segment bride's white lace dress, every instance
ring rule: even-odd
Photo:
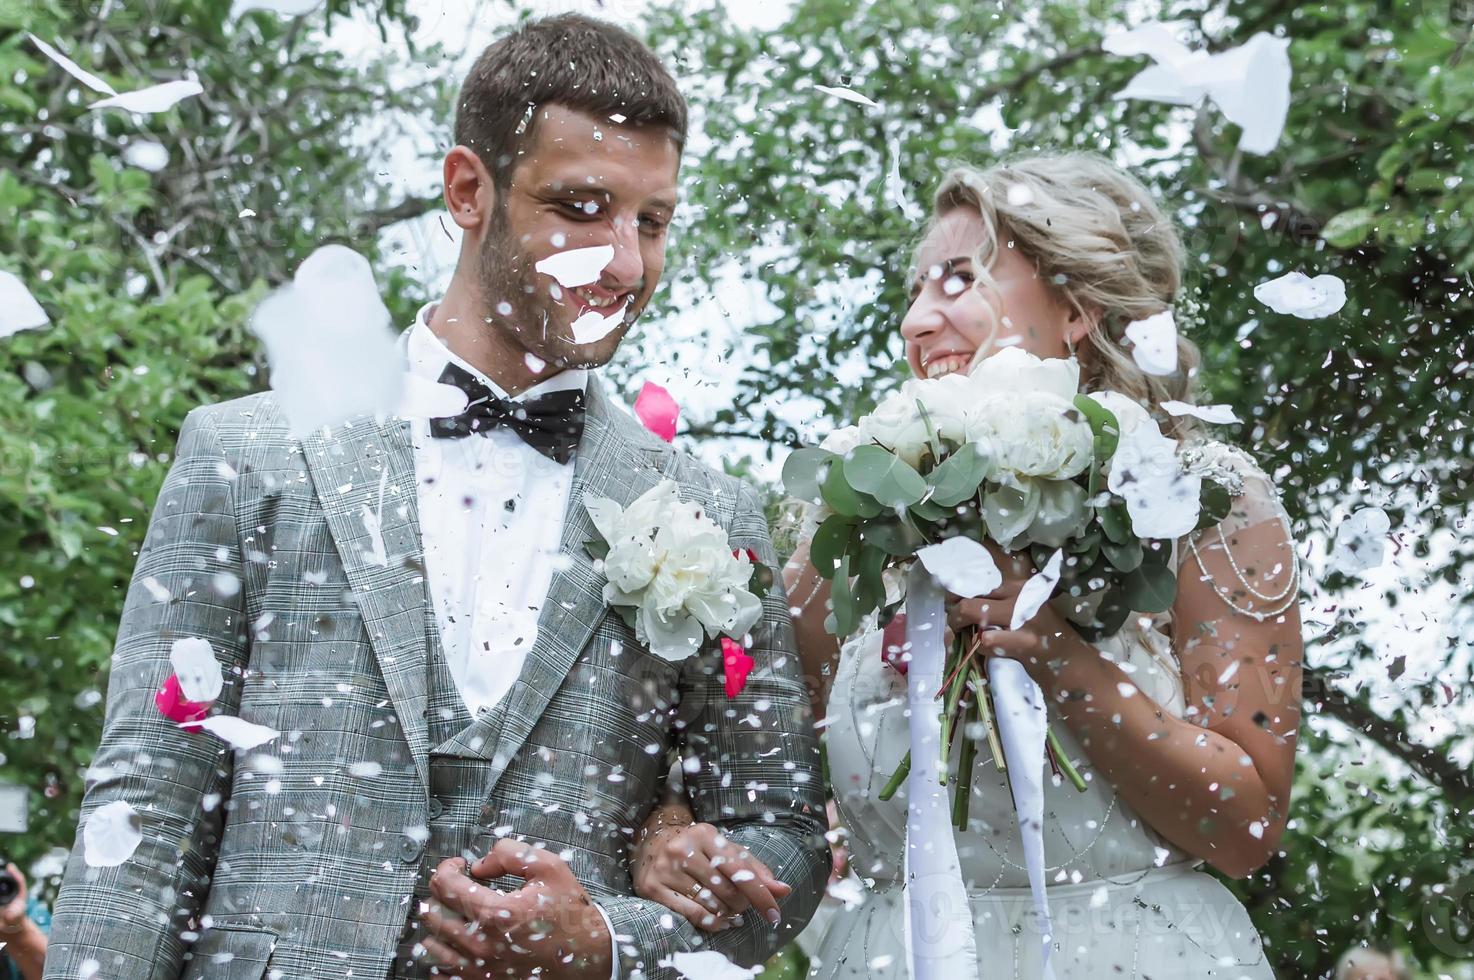
[[[1054,943],[1051,961],[1057,980],[1274,977],[1247,912],[1225,887],[1146,825],[1094,770],[1067,726],[1057,720],[1053,726],[1071,759],[1090,782],[1083,794],[1067,783],[1046,780],[1044,838]],[[882,663],[880,632],[870,628],[844,645],[828,705],[827,751],[833,791],[850,839],[852,869],[869,885],[862,907],[834,915],[819,945],[810,975],[819,978],[904,978],[909,974],[904,942],[905,897],[901,868],[906,818],[906,790],[884,803],[877,795],[908,749],[904,676]],[[956,837],[973,917],[980,980],[1037,980],[1040,952],[1017,823],[1006,782],[986,752],[980,752],[973,780],[968,829]],[[1097,644],[1147,694],[1179,718],[1185,707],[1182,680],[1171,644],[1171,616],[1163,614]],[[1197,464],[1232,478],[1242,492],[1225,524],[1179,544],[1179,553],[1222,547],[1237,531],[1268,520],[1286,521],[1271,484],[1248,458],[1217,443],[1201,447]]]

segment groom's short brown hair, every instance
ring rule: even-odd
[[[687,105],[674,80],[654,53],[634,35],[618,27],[580,14],[531,20],[487,47],[476,61],[460,89],[454,132],[456,142],[475,151],[489,170],[497,189],[506,189],[521,146],[531,137],[539,108],[552,103],[593,115],[621,116],[630,124],[667,126],[678,144],[684,145],[687,125]]]

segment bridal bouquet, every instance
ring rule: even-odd
[[[856,424],[834,432],[817,448],[798,450],[784,464],[786,492],[818,507],[810,554],[817,571],[832,582],[832,633],[848,637],[876,609],[884,624],[900,606],[887,601],[883,573],[919,561],[949,590],[963,596],[983,596],[1001,585],[1001,575],[983,542],[1030,555],[1039,572],[1026,583],[1017,600],[1011,628],[1017,629],[1049,601],[1089,640],[1118,632],[1132,613],[1153,613],[1169,609],[1177,592],[1171,560],[1172,540],[1226,517],[1231,497],[1226,487],[1184,469],[1176,445],[1138,403],[1118,391],[1079,393],[1079,365],[1073,360],[1041,359],[1019,348],[1007,348],[977,364],[970,373],[907,382]],[[943,759],[957,731],[981,730],[1000,769],[1004,760],[993,725],[976,638],[958,637],[947,662],[943,691]],[[975,741],[965,738],[953,820],[964,827]],[[1050,758],[1057,771],[1085,789],[1050,733]],[[909,755],[881,795],[893,794],[909,770]]]

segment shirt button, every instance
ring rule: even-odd
[[[429,798],[428,810],[429,818],[433,820],[440,817],[444,810],[444,805],[438,798],[433,796]]]
[[[406,835],[401,841],[400,847],[401,861],[407,864],[418,863],[423,852],[423,844]]]

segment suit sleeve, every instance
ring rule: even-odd
[[[208,640],[221,664],[226,683],[212,713],[236,715],[248,652],[240,549],[232,497],[234,473],[221,450],[213,416],[197,408],[184,420],[174,462],[160,491],[127,596],[112,660],[102,741],[88,772],[77,837],[56,905],[44,977],[68,980],[88,975],[87,961],[98,975],[144,980],[177,980],[186,943],[181,937],[199,911],[210,884],[230,783],[232,756],[228,744],[204,732],[187,732],[160,714],[153,697],[173,671],[169,654],[174,641],[192,636]],[[85,861],[82,829],[93,812],[114,801],[127,801],[140,815],[142,840],[130,858],[117,867],[91,867]]]
[[[709,652],[690,659],[683,668],[678,735],[683,754],[686,792],[696,820],[721,826],[729,839],[751,851],[793,890],[780,904],[783,918],[776,929],[756,915],[744,916],[744,924],[715,934],[702,933],[661,904],[637,898],[599,899],[615,928],[625,977],[675,980],[669,959],[677,952],[715,949],[740,966],[758,965],[797,936],[818,907],[830,869],[821,767],[808,696],[796,650],[789,609],[761,504],[752,489],[742,486],[730,530],[733,548],[752,548],[778,579],[764,601],[764,613],[749,651],[756,663],[744,689],[733,699],[726,698],[721,655]]]

